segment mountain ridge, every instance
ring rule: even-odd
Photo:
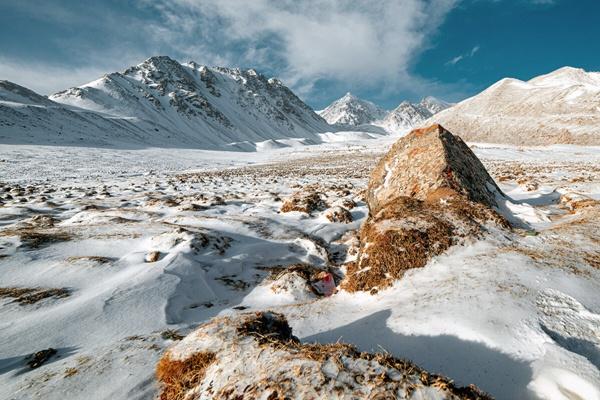
[[[318,112],[330,124],[341,126],[345,128],[363,129],[368,125],[381,128],[388,133],[403,133],[407,132],[436,113],[451,106],[451,104],[437,99],[431,96],[425,97],[418,103],[402,102],[395,108],[389,111],[384,109],[369,101],[361,99],[348,92],[342,97],[334,101],[326,108]]]
[[[425,121],[423,126],[433,123],[438,123],[459,135],[466,141],[522,145],[572,144],[585,145],[600,145],[600,135],[597,130],[600,120],[600,73],[571,67],[563,67],[549,73],[524,81],[512,78],[503,78],[480,93],[463,101]]]
[[[219,150],[256,150],[257,143],[268,141],[281,141],[279,145],[284,146],[290,141],[305,144],[320,143],[319,133],[330,131],[330,126],[278,79],[266,77],[253,69],[247,69],[203,66],[193,62],[182,64],[167,56],[154,56],[121,72],[109,73],[89,83],[53,94],[47,98],[16,84],[4,82],[0,89],[0,112],[3,122],[0,126],[0,140],[7,143],[56,144],[75,145],[152,147],[183,147]]]

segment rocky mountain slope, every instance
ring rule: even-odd
[[[412,103],[404,101],[393,110],[387,111],[379,107],[373,103],[359,98],[348,92],[346,95],[330,104],[330,105],[319,113],[325,120],[331,124],[343,125],[345,128],[368,129],[369,125],[382,128],[389,133],[396,133],[405,132],[422,123],[427,119],[444,109],[448,108],[450,104],[432,97],[423,98],[420,103]]]
[[[280,81],[273,78],[269,79],[252,69],[211,68],[193,63],[181,64],[167,56],[156,56],[122,72],[111,73],[91,83],[57,93],[47,99],[28,90],[9,83],[3,85],[0,89],[5,95],[1,96],[3,121],[9,121],[0,131],[4,143],[43,143],[56,141],[67,144],[81,137],[81,142],[95,144],[105,141],[107,145],[123,142],[164,147],[190,147],[212,149],[232,149],[253,150],[257,142],[292,139],[306,143],[315,143],[319,141],[317,133],[330,131],[329,125]],[[22,108],[20,104],[37,107]],[[113,125],[127,125],[122,128]]]
[[[323,110],[318,112],[328,123],[333,124],[356,126],[370,123],[384,118],[388,112],[371,102],[358,98],[349,92],[341,98],[336,100]]]
[[[537,77],[526,82],[509,78],[502,79],[481,93],[437,114],[422,125],[426,125],[433,122],[440,123],[467,141],[501,143],[524,145],[542,145],[564,143],[587,145],[600,145],[600,134],[597,127],[600,123],[600,73],[568,67],[564,67],[548,74]]]

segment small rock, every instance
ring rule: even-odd
[[[339,206],[337,206],[332,208],[325,213],[325,217],[330,221],[336,223],[351,223],[353,220],[352,214],[346,209]]]
[[[42,350],[35,353],[30,356],[27,365],[32,369],[38,368],[48,361],[51,357],[55,355],[58,351],[53,348],[47,348],[49,349]]]
[[[145,262],[150,263],[152,263],[158,261],[161,257],[161,253],[158,251],[150,251],[145,257]]]

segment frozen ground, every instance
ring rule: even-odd
[[[266,308],[284,313],[302,341],[334,342],[341,339],[365,350],[385,351],[408,358],[429,371],[450,376],[459,384],[473,383],[500,399],[600,399],[600,205],[600,148],[567,146],[523,148],[474,144],[474,149],[503,190],[516,201],[512,209],[528,228],[454,249],[418,270],[413,270],[393,287],[375,295],[340,292],[324,299],[307,290],[301,281],[268,278],[273,266],[303,263],[340,272],[356,246],[355,232],[368,213],[360,197],[372,166],[391,142],[385,139],[267,150],[257,153],[233,153],[181,150],[118,150],[0,145],[0,399],[122,399],[151,398],[157,392],[153,376],[156,360],[175,339],[215,315]],[[330,207],[352,199],[358,205],[351,210],[353,223],[333,223],[324,216],[328,211],[279,213],[282,200],[297,190],[321,191]],[[38,369],[28,369],[26,356],[52,346],[59,353]]]

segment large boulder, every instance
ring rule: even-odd
[[[498,203],[504,196],[483,165],[465,143],[438,124],[427,128],[415,130],[397,142],[375,168],[370,179],[366,196],[369,208],[369,218],[361,228],[360,237],[360,250],[356,262],[348,264],[346,281],[341,286],[349,291],[364,290],[375,291],[389,286],[403,275],[406,270],[425,266],[432,257],[441,254],[451,246],[478,237],[490,228],[508,228],[508,223],[498,212]]]
[[[497,207],[497,197],[503,195],[478,158],[462,140],[445,129],[440,125],[436,124],[422,129],[416,129],[395,143],[390,150],[379,162],[371,174],[367,195],[367,200],[371,214],[374,215],[388,203],[400,197],[410,197],[418,200],[434,202],[444,198],[460,196],[471,201],[480,203],[489,207]]]
[[[457,387],[447,378],[426,372],[409,361],[396,359],[386,354],[361,353],[349,345],[340,343],[330,344],[303,344],[292,335],[292,331],[283,315],[270,312],[259,312],[216,318],[202,326],[167,351],[157,366],[157,377],[162,383],[161,400],[191,399],[298,399],[398,399],[402,398],[421,399],[492,399],[473,386]]]

